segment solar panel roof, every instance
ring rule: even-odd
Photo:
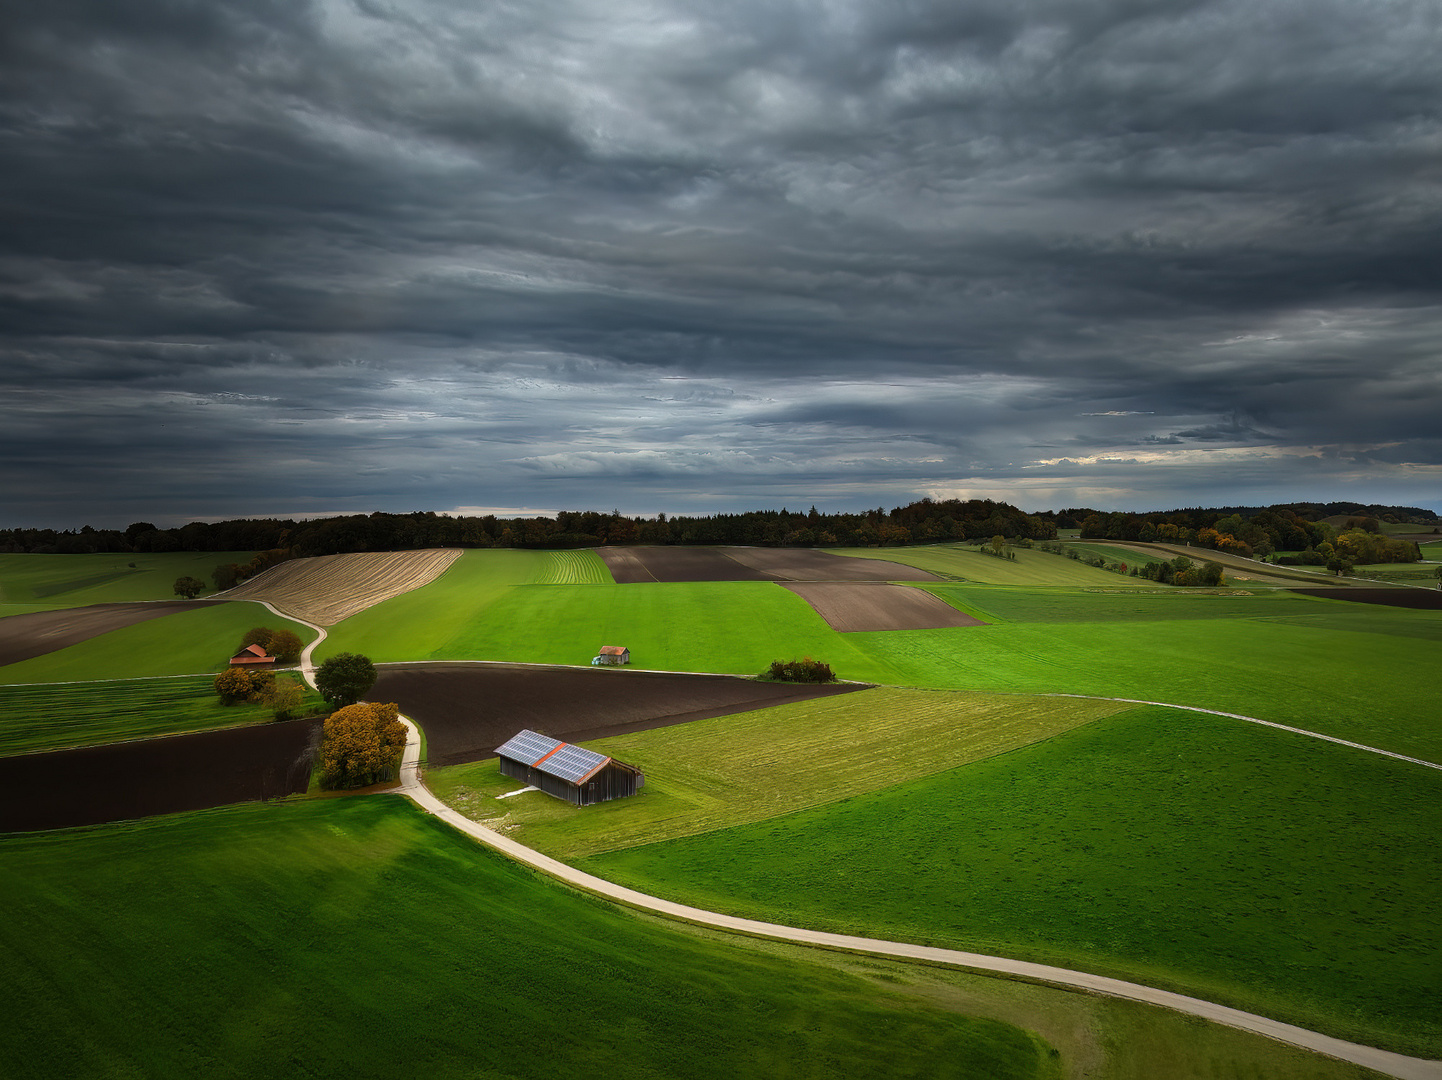
[[[524,729],[496,750],[497,755],[523,762],[545,773],[573,783],[581,782],[611,760],[604,755]]]
[[[583,778],[607,762],[607,757],[574,745],[566,744],[537,766],[542,771],[574,783],[580,782]]]
[[[518,733],[495,751],[500,756],[504,756],[533,765],[543,757],[565,744],[553,738],[548,737],[527,729]]]

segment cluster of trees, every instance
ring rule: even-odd
[[[1199,565],[1183,555],[1168,562],[1155,562],[1137,568],[1133,571],[1139,576],[1166,584],[1185,587],[1213,587],[1226,585],[1226,579],[1222,566],[1214,561],[1207,561]]]
[[[292,678],[276,678],[272,671],[237,667],[231,667],[215,676],[214,688],[224,704],[233,705],[242,702],[258,702],[270,709],[276,721],[290,720],[301,710],[305,702],[305,692],[301,685]]]
[[[264,648],[269,655],[277,657],[281,663],[292,664],[298,661],[304,648],[304,644],[298,635],[288,629],[273,629],[261,626],[250,629],[243,636],[240,644],[234,652],[238,653],[254,643]]]
[[[766,676],[773,680],[797,683],[827,683],[835,681],[835,675],[829,664],[807,657],[800,660],[787,661],[776,660],[771,663]]]
[[[1336,554],[1339,543],[1347,549],[1343,557],[1355,563],[1410,562],[1422,558],[1415,542],[1389,539],[1382,535],[1382,519],[1367,514],[1346,519],[1340,530],[1325,521],[1309,519],[1287,507],[1273,507],[1245,516],[1238,512],[1176,511],[1161,514],[1089,513],[1080,521],[1081,539],[1182,543],[1242,556],[1265,558],[1277,552],[1294,552],[1299,554],[1279,557],[1278,562],[1326,564]]]

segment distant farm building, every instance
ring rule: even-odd
[[[630,663],[630,653],[628,648],[619,646],[602,646],[598,654],[592,661],[593,665],[621,666]]]
[[[278,658],[267,653],[265,649],[257,644],[251,644],[232,657],[229,662],[231,666],[263,666],[276,664]]]
[[[496,750],[502,774],[524,782],[548,794],[580,806],[636,794],[645,782],[642,770],[597,753],[527,730],[522,730]]]

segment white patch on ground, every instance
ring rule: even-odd
[[[496,796],[495,799],[504,799],[528,792],[540,790],[534,786],[528,786],[520,789]]]

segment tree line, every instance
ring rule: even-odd
[[[1364,532],[1368,522],[1413,521],[1431,526],[1442,524],[1432,512],[1419,508],[1330,503],[1295,503],[1263,508],[1182,509],[1141,514],[1107,512],[1079,507],[1029,514],[1008,503],[984,499],[946,500],[921,499],[904,506],[843,513],[793,512],[786,509],[696,516],[626,516],[619,512],[563,511],[551,518],[511,518],[441,514],[431,512],[362,514],[303,520],[271,518],[192,523],[166,530],[142,520],[120,531],[84,527],[79,530],[0,529],[0,553],[115,553],[241,551],[260,553],[247,564],[227,564],[222,578],[232,584],[287,558],[369,551],[454,547],[580,548],[614,544],[741,545],[785,547],[876,547],[976,540],[1053,540],[1059,529],[1081,528],[1084,538],[1172,540],[1241,553],[1306,550],[1324,542],[1335,545],[1340,532],[1319,519],[1341,513],[1355,513]]]

